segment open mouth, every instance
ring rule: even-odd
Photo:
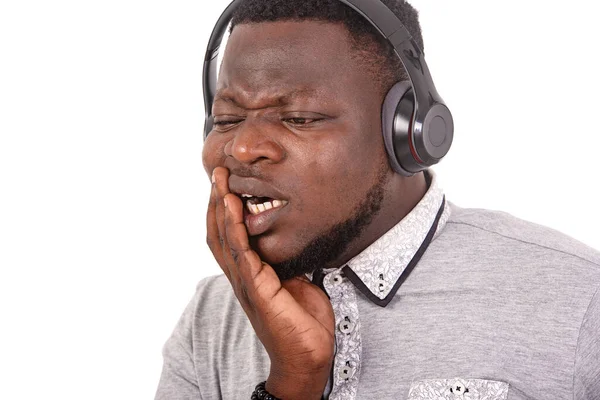
[[[232,173],[229,179],[229,188],[231,192],[238,196],[242,202],[244,210],[243,219],[249,236],[256,236],[270,232],[273,234],[282,218],[289,214],[289,200],[285,200],[286,196],[275,187],[270,184],[253,177],[241,177]]]
[[[263,197],[255,196],[251,194],[239,194],[240,197],[245,206],[245,208],[250,214],[254,215],[258,215],[264,212],[274,209],[280,208],[288,204],[288,200],[283,200],[275,199],[267,197]]]

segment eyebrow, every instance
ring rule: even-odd
[[[318,91],[314,89],[296,89],[289,93],[275,97],[273,102],[274,106],[281,106],[290,101],[296,97],[310,95],[314,95]],[[234,96],[229,95],[223,96],[222,90],[216,93],[215,97],[214,102],[221,101],[232,104],[238,108],[251,110],[255,108],[247,108],[243,106],[236,100]],[[265,108],[264,107],[260,107],[255,109]]]

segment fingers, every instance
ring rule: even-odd
[[[229,194],[239,200],[236,195],[230,194],[228,184],[229,172],[226,168],[218,167],[213,172],[215,196],[216,202],[215,206],[216,220],[218,231],[218,239],[220,244],[220,248],[222,260],[221,266],[235,289],[236,289],[239,284],[238,270],[233,259],[230,251],[229,244],[226,238],[225,223],[225,207],[224,200],[225,196]]]
[[[228,244],[225,237],[224,207],[223,200],[224,195],[229,193],[228,182],[229,172],[226,168],[218,167],[213,171],[211,193],[207,214],[207,243],[219,265],[235,289],[238,279],[236,270],[231,268],[232,263]]]
[[[247,231],[244,221],[243,203],[239,197],[234,194],[230,193],[228,184],[229,172],[226,168],[218,167],[213,172],[213,181],[207,216],[207,242],[217,261],[230,282],[239,300],[244,308],[253,308],[252,304],[261,299],[271,299],[281,288],[281,284],[274,270],[262,261],[256,252],[251,249]]]
[[[233,194],[229,194],[223,199],[227,209],[225,215],[225,230],[226,238],[233,261],[237,264],[240,278],[246,282],[250,282],[259,273],[262,268],[262,262],[257,254],[250,248],[248,236],[243,215],[243,205],[240,199]]]
[[[270,300],[281,288],[281,283],[272,267],[262,261],[257,253],[250,247],[248,235],[244,221],[243,204],[239,198],[232,194],[227,194],[223,201],[226,206],[225,217],[225,226],[226,238],[232,258],[236,272],[239,277],[241,287],[244,291],[247,297],[247,301],[252,304],[257,305],[263,300]]]
[[[217,198],[216,181],[213,173],[212,180],[211,191],[207,214],[207,244],[214,256],[217,262],[229,280],[231,280],[229,270],[227,267],[223,258],[223,239],[219,233],[218,222],[218,213],[217,206],[218,202]]]
[[[214,181],[213,186],[216,193],[216,202],[215,207],[217,219],[216,219],[219,232],[220,241],[223,246],[224,242],[224,209],[223,198],[229,191],[228,182],[229,172],[226,168],[217,167],[213,172],[213,179]]]

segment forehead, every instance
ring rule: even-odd
[[[336,91],[357,83],[361,76],[357,71],[356,62],[352,57],[352,47],[349,33],[342,24],[316,21],[282,21],[278,22],[254,23],[237,25],[232,31],[225,51],[216,90],[222,92],[232,88],[245,93],[288,91],[295,94],[318,92],[329,90]]]

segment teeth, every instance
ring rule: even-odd
[[[254,197],[252,196],[254,195],[249,194],[241,194],[241,197],[248,198]]]
[[[248,209],[253,215],[256,215],[266,211],[272,209],[284,206],[288,204],[288,201],[282,200],[272,200],[274,201],[269,201],[259,204],[252,204],[249,202],[245,203]],[[246,197],[244,194],[242,197]],[[253,195],[249,197],[254,197]]]

